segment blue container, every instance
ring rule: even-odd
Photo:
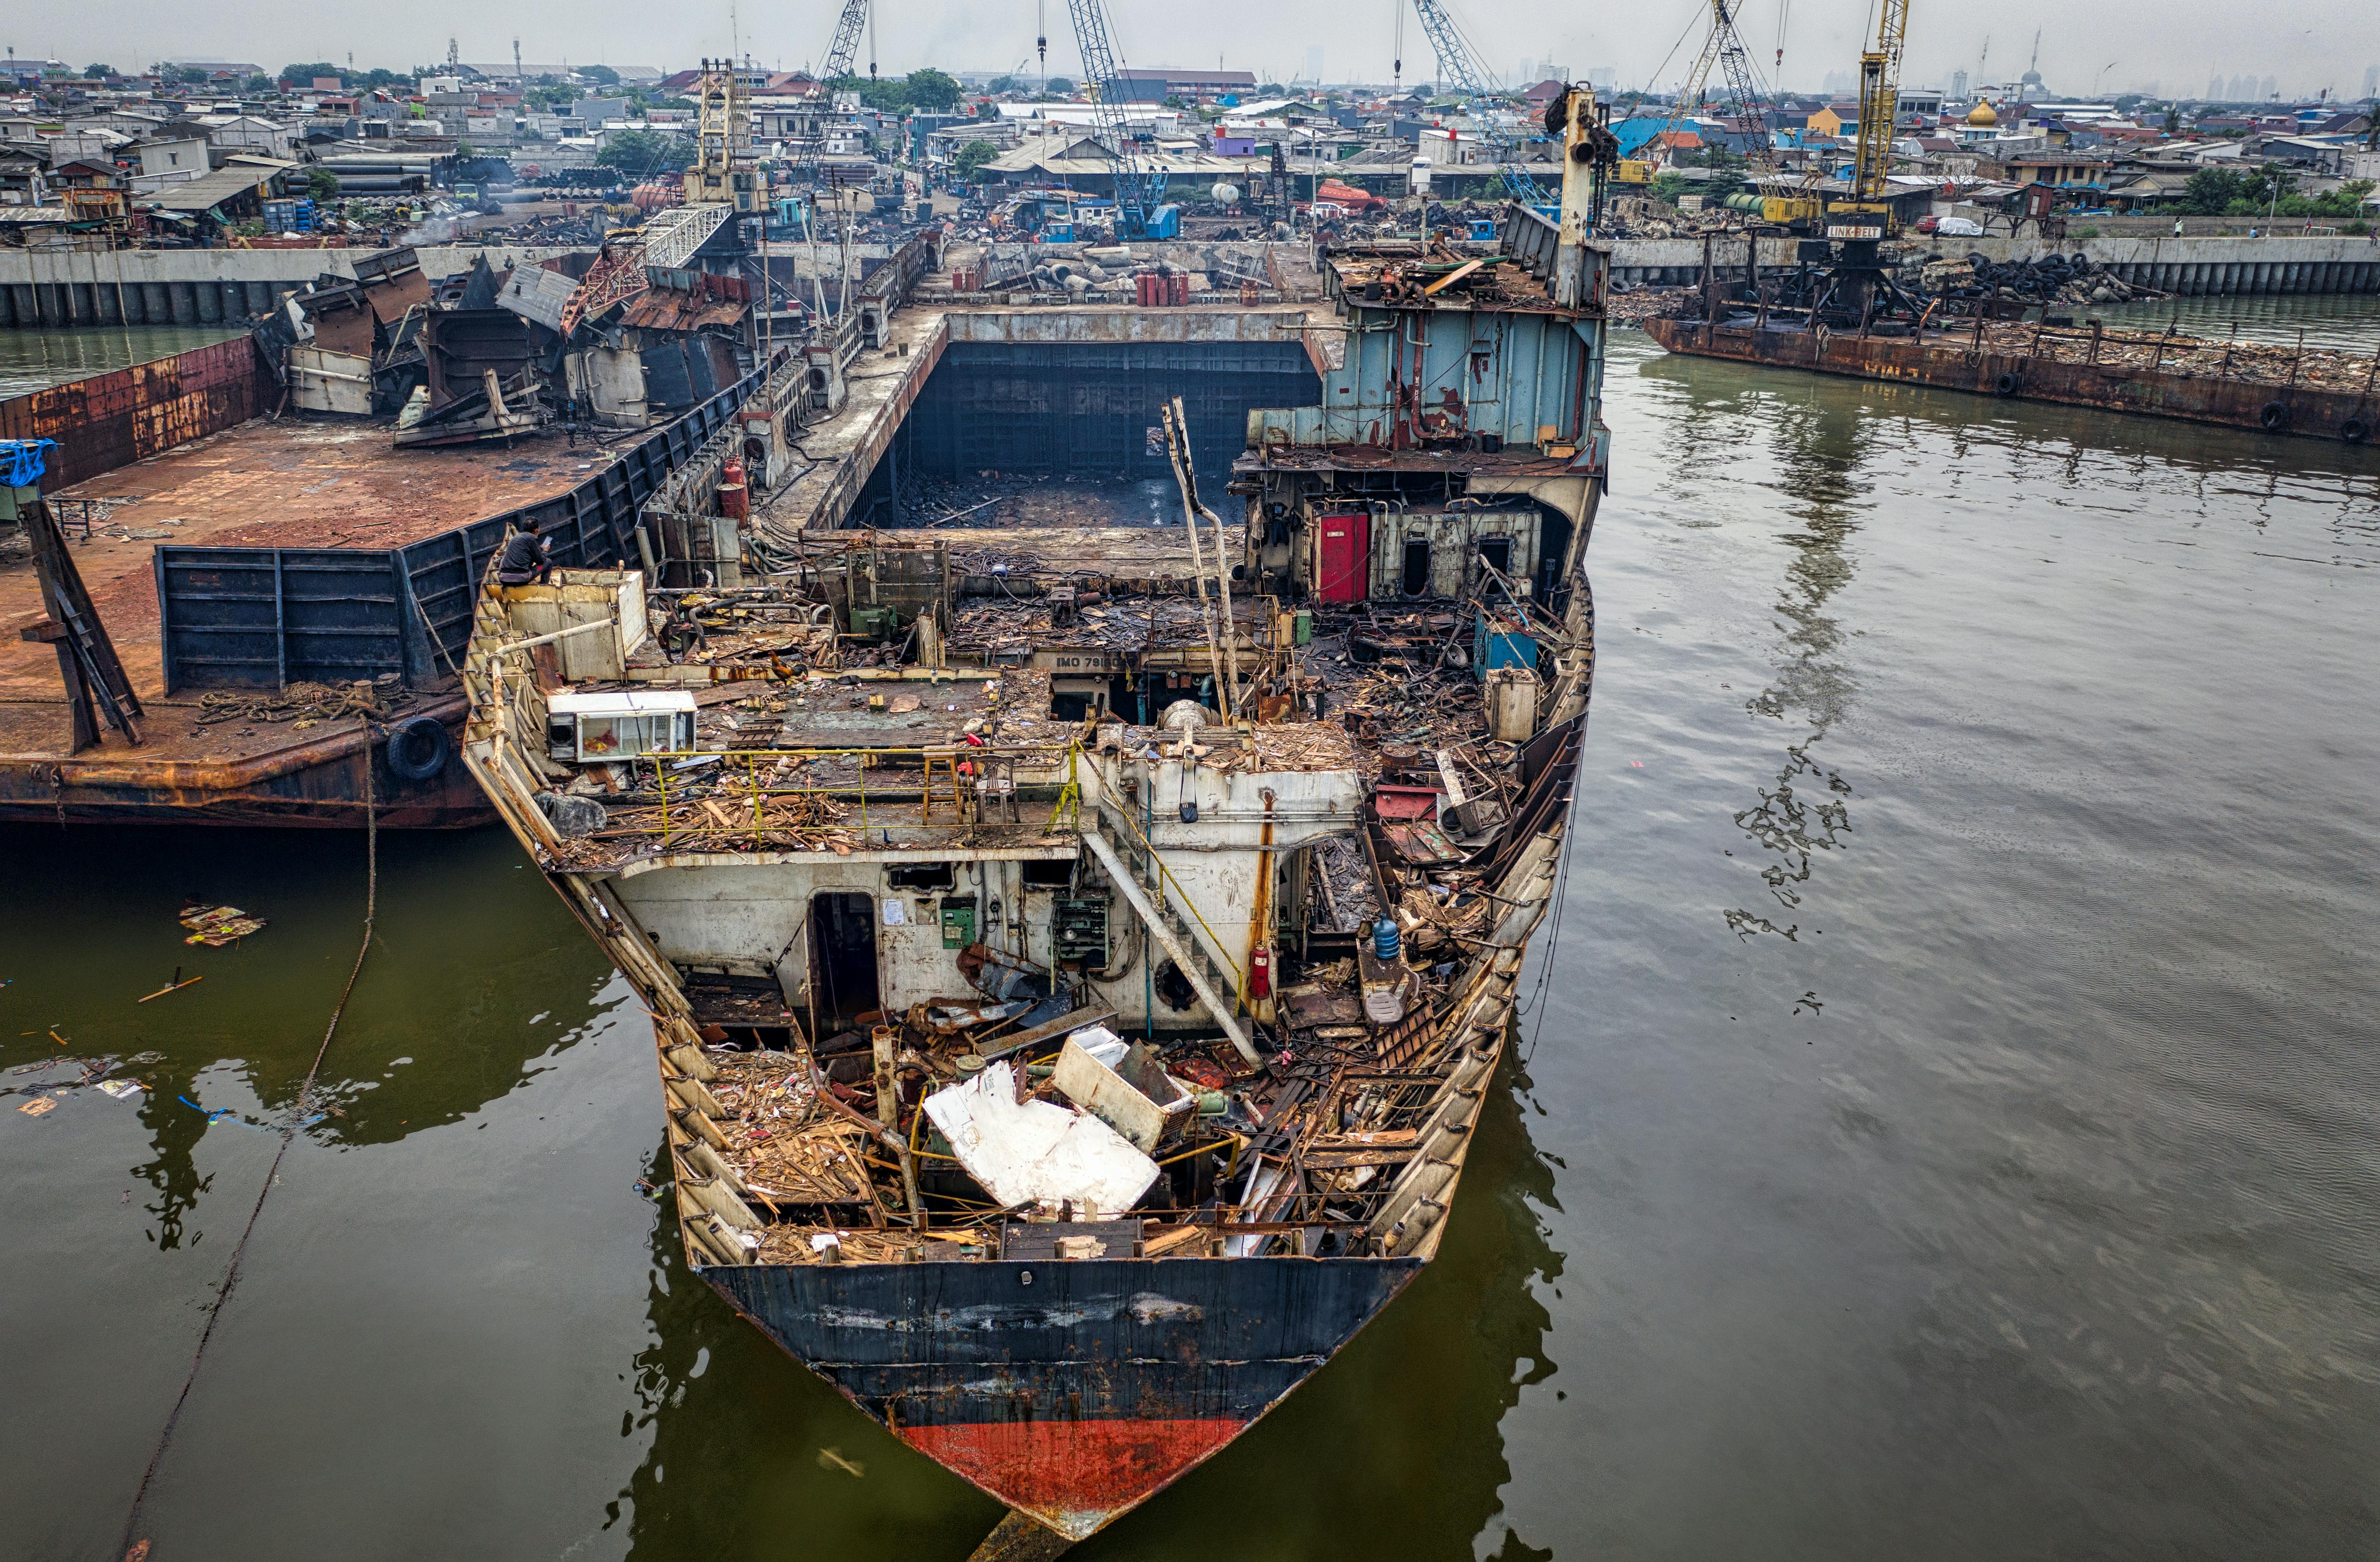
[[[1473,665],[1475,678],[1484,683],[1491,671],[1502,667],[1518,667],[1535,670],[1537,664],[1537,644],[1528,633],[1524,621],[1492,612],[1482,612],[1475,621]]]
[[[1384,916],[1373,926],[1376,959],[1385,963],[1398,960],[1401,944],[1399,928],[1391,918]]]

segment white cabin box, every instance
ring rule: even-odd
[[[567,763],[609,762],[648,754],[688,752],[695,743],[697,705],[692,694],[682,691],[556,694],[548,697],[548,751],[553,759]]]

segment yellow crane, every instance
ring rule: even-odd
[[[1891,139],[1897,115],[1898,86],[1908,18],[1908,0],[1879,0],[1878,30],[1875,47],[1862,55],[1859,119],[1848,200],[1830,202],[1826,212],[1827,237],[1852,241],[1882,240],[1895,228],[1887,197]]]

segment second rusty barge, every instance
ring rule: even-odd
[[[1704,318],[1647,320],[1644,327],[1665,349],[1682,354],[2035,402],[2086,406],[2356,444],[2368,443],[2380,418],[2380,352],[2369,357],[2214,340],[2173,333],[2108,331],[2096,321],[2078,325],[1970,320],[1890,324],[1886,331],[1812,328],[1801,315],[1738,304],[1714,308]]]

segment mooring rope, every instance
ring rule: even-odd
[[[118,1556],[129,1559],[146,1556],[147,1543],[135,1541],[143,1503],[176,1429],[214,1332],[239,1278],[244,1254],[267,1199],[277,1182],[280,1165],[303,1123],[322,1064],[337,1032],[371,944],[376,909],[377,876],[376,815],[372,784],[372,752],[368,732],[363,753],[363,796],[367,839],[367,890],[362,936],[358,952],[313,1060],[282,1130],[279,1144],[241,1235],[233,1251],[184,1381],[130,1505]]]

